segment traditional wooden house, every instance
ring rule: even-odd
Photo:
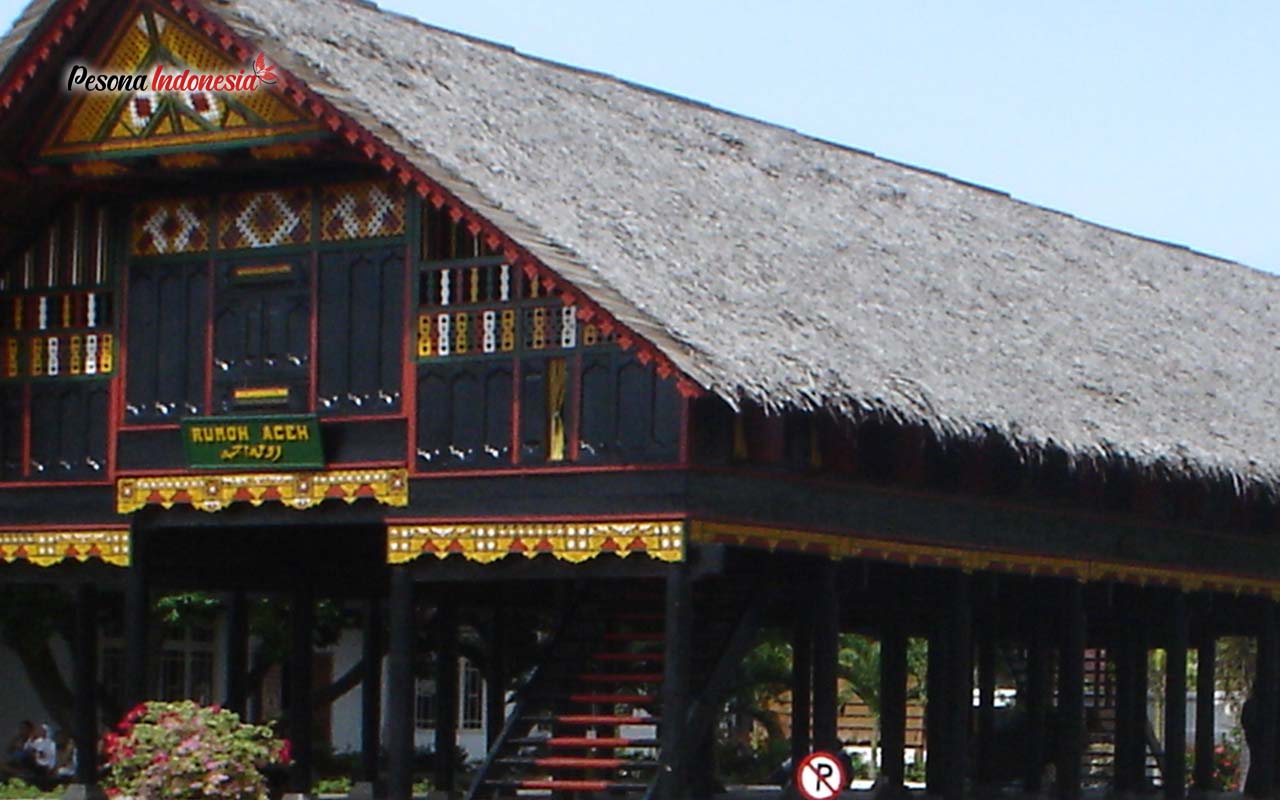
[[[127,694],[143,698],[148,593],[180,587],[230,591],[227,704],[244,707],[245,593],[284,592],[295,598],[290,726],[296,740],[293,792],[309,792],[311,597],[336,594],[368,603],[360,791],[410,797],[414,650],[424,624],[447,666],[460,617],[489,619],[488,646],[500,654],[511,609],[543,609],[542,653],[514,696],[488,698],[493,742],[470,796],[609,790],[676,798],[709,792],[707,744],[725,685],[762,624],[794,631],[794,752],[836,747],[836,634],[848,629],[881,637],[884,770],[891,785],[902,781],[907,636],[929,637],[929,787],[953,800],[994,777],[994,654],[1013,651],[1025,673],[1024,788],[1035,791],[1050,760],[1061,797],[1079,796],[1091,687],[1114,685],[1115,788],[1146,790],[1145,653],[1163,647],[1170,659],[1162,791],[1182,796],[1187,647],[1200,648],[1198,680],[1213,682],[1213,639],[1230,632],[1259,637],[1261,730],[1253,760],[1265,792],[1276,784],[1278,687],[1280,286],[1273,276],[1030,205],[981,187],[340,0],[34,0],[0,44],[0,555],[0,581],[55,583],[74,591],[79,793],[95,791],[95,612],[101,592],[123,592]],[[440,672],[438,787],[454,787],[455,677]],[[1197,715],[1198,766],[1211,763],[1212,706]],[[382,613],[390,615],[386,710],[379,704]],[[1085,675],[1085,654],[1106,647],[1106,669]]]

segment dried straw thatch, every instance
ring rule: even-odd
[[[555,64],[344,0],[232,0],[208,5],[225,21],[366,126],[665,351],[689,376],[733,401],[748,398],[770,405],[882,414],[957,437],[995,430],[1025,449],[1059,447],[1078,457],[1122,458],[1146,466],[1275,486],[1279,481],[1280,279],[1180,248],[1113,231],[958,181],[596,74]]]

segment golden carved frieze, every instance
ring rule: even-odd
[[[298,510],[310,509],[331,498],[350,503],[363,499],[371,499],[388,506],[401,507],[408,505],[408,478],[406,469],[357,469],[317,472],[156,476],[120,479],[117,483],[117,512],[123,514],[131,513],[149,505],[157,505],[167,509],[179,505],[186,505],[208,512],[219,511],[239,501],[259,506],[265,503],[279,503]]]
[[[669,562],[683,560],[684,523],[680,521],[577,521],[565,522],[435,524],[391,524],[388,533],[388,564],[405,563],[424,555],[446,558],[455,555],[470,561],[490,563],[509,556],[535,557],[543,554],[572,563],[580,563],[602,555],[622,557],[638,554]]]

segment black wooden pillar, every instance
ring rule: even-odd
[[[491,623],[489,639],[489,660],[486,676],[485,713],[486,746],[491,749],[505,724],[506,710],[507,661],[507,618],[505,606],[500,605],[495,608]]]
[[[449,793],[455,788],[459,698],[458,676],[459,670],[457,605],[453,597],[438,598],[436,614],[433,623],[436,648],[435,672],[436,698],[435,753],[435,789]]]
[[[371,797],[377,795],[378,775],[378,761],[380,746],[382,693],[383,609],[381,598],[376,594],[365,599],[363,610],[361,704],[361,755],[357,779],[363,791]]]
[[[311,790],[313,759],[313,715],[312,711],[314,596],[310,586],[305,584],[294,589],[291,606],[291,643],[288,675],[289,681],[288,704],[289,733],[294,761],[289,781],[291,793],[307,796]]]
[[[995,709],[995,674],[996,646],[994,621],[991,617],[994,603],[985,604],[984,622],[977,637],[978,662],[977,667],[978,681],[977,746],[977,762],[975,766],[976,783],[985,786],[993,780]]]
[[[1164,794],[1168,800],[1183,800],[1186,794],[1186,721],[1188,628],[1187,597],[1180,591],[1175,590],[1169,606],[1169,633],[1166,651],[1165,722],[1164,737],[1164,771],[1162,775]]]
[[[928,794],[938,796],[942,794],[946,776],[946,720],[949,707],[946,697],[947,690],[945,665],[946,661],[946,614],[938,613],[933,622],[928,643],[926,677],[925,733],[927,751],[926,758],[926,786]]]
[[[1215,738],[1216,650],[1216,637],[1210,628],[1211,622],[1206,618],[1205,623],[1206,629],[1201,632],[1198,643],[1197,654],[1195,738],[1194,787],[1201,792],[1213,791],[1213,773]]]
[[[1025,768],[1023,783],[1025,794],[1038,793],[1042,788],[1043,767],[1046,760],[1046,737],[1051,699],[1050,649],[1051,651],[1049,624],[1042,613],[1034,622],[1028,649],[1027,701],[1028,719]]]
[[[1132,622],[1126,620],[1123,630],[1116,633],[1110,642],[1109,655],[1114,663],[1116,682],[1116,717],[1114,731],[1114,755],[1113,784],[1117,793],[1132,793],[1136,788],[1133,776],[1134,766],[1133,712],[1136,689],[1135,672],[1135,642],[1129,637],[1132,633]]]
[[[1059,724],[1058,761],[1056,769],[1057,795],[1062,800],[1078,800],[1082,794],[1082,771],[1085,741],[1084,698],[1084,650],[1086,642],[1086,622],[1083,584],[1070,580],[1063,590],[1061,641],[1059,656],[1059,701],[1058,708]]]
[[[838,734],[838,666],[840,622],[837,563],[825,560],[819,567],[815,588],[817,595],[815,599],[813,637],[813,745],[816,750],[839,752],[841,745]]]
[[[395,565],[390,568],[388,696],[388,749],[389,753],[388,800],[411,800],[413,780],[414,718],[415,693],[413,669],[414,632],[414,583],[408,565]]]
[[[1147,783],[1145,773],[1147,736],[1147,648],[1144,621],[1141,617],[1138,599],[1134,593],[1126,591],[1125,611],[1121,617],[1123,626],[1113,643],[1116,654],[1117,719],[1115,753],[1115,790],[1121,793],[1134,793],[1144,791]]]
[[[689,796],[688,765],[687,752],[693,745],[685,736],[691,699],[691,677],[693,637],[693,615],[692,582],[688,562],[679,562],[668,570],[665,589],[665,650],[664,677],[662,689],[661,762],[659,781],[659,800],[683,800]]]
[[[130,535],[130,562],[125,580],[124,625],[125,644],[123,686],[125,708],[129,709],[148,699],[147,678],[148,666],[146,656],[148,649],[149,602],[146,563],[145,536],[135,528]]]
[[[98,774],[97,653],[98,648],[97,631],[98,598],[95,585],[88,583],[77,586],[75,597],[75,626],[73,648],[73,735],[77,750],[75,783],[68,793],[68,797],[97,798],[104,796],[97,784]]]
[[[812,675],[812,616],[803,612],[795,615],[792,631],[791,718],[791,742],[792,764],[798,764],[812,749],[810,730]]]
[[[972,576],[958,571],[953,577],[950,606],[947,610],[946,647],[946,675],[948,705],[943,796],[947,800],[964,800],[968,795],[970,724],[972,705],[973,644],[972,629]]]
[[[881,634],[880,659],[880,708],[882,757],[881,777],[890,795],[900,794],[905,776],[905,768],[907,685],[907,653],[908,639],[904,628],[892,622]]]
[[[1257,672],[1254,702],[1259,704],[1260,731],[1258,753],[1251,752],[1250,772],[1247,791],[1256,797],[1272,797],[1276,786],[1276,776],[1275,772],[1277,745],[1280,740],[1280,668],[1280,636],[1278,636],[1276,602],[1266,598],[1263,603],[1258,644]]]
[[[247,692],[249,636],[248,611],[248,600],[244,590],[238,589],[229,594],[226,599],[226,617],[225,640],[226,651],[225,674],[225,696],[224,707],[236,713],[243,719],[247,719]]]

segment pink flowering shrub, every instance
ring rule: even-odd
[[[288,763],[290,758],[288,741],[277,739],[270,727],[242,723],[237,714],[217,707],[203,707],[193,702],[146,702],[129,711],[114,731],[105,735],[104,747],[110,772],[106,784],[109,797],[127,796],[139,800],[191,800],[220,797],[225,800],[262,800],[267,797],[266,782],[259,768],[271,762]]]

